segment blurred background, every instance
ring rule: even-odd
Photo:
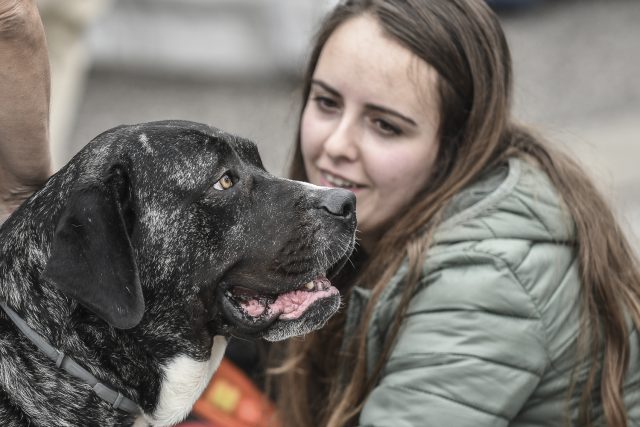
[[[102,131],[120,124],[172,118],[203,122],[257,141],[265,166],[272,172],[282,176],[294,135],[299,98],[298,84],[309,45],[319,20],[336,0],[39,0],[51,52],[52,76],[52,139],[55,167],[60,167],[87,142]],[[611,201],[638,249],[640,245],[640,117],[640,0],[490,0],[501,17],[513,53],[515,73],[515,116],[538,129],[555,144],[560,144],[582,162]]]

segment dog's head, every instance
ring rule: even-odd
[[[167,121],[115,128],[98,136],[49,182],[44,191],[51,191],[51,187],[69,188],[61,193],[50,255],[42,277],[76,300],[93,315],[120,329],[143,327],[150,332],[167,328],[180,339],[210,342],[212,336],[218,334],[277,340],[306,333],[321,326],[338,309],[340,296],[327,278],[344,263],[353,249],[355,229],[355,197],[347,190],[330,190],[276,177],[264,171],[256,146],[251,142],[203,125],[179,121]]]

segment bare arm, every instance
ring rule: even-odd
[[[29,195],[42,186],[51,172],[51,159],[48,139],[50,86],[49,64],[43,26],[34,0],[0,0],[0,223],[4,221]]]

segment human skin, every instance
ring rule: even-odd
[[[0,182],[0,223],[6,219],[29,195],[42,186],[51,173],[51,160],[48,135],[50,86],[49,66],[44,31],[36,6],[35,0],[0,0],[0,101]]]
[[[433,169],[438,149],[437,135],[439,120],[435,70],[397,42],[384,34],[376,20],[372,16],[364,15],[345,22],[330,36],[321,53],[314,73],[311,91],[302,116],[301,129],[301,150],[308,178],[311,183],[322,186],[347,188],[355,193],[357,198],[357,213],[360,242],[365,249],[371,249],[382,233],[426,185]]]

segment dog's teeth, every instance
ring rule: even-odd
[[[309,281],[305,286],[306,289],[310,291],[315,289],[315,285],[313,281]]]
[[[314,284],[317,290],[328,290],[330,286],[330,283],[325,279],[318,279],[314,281]]]

